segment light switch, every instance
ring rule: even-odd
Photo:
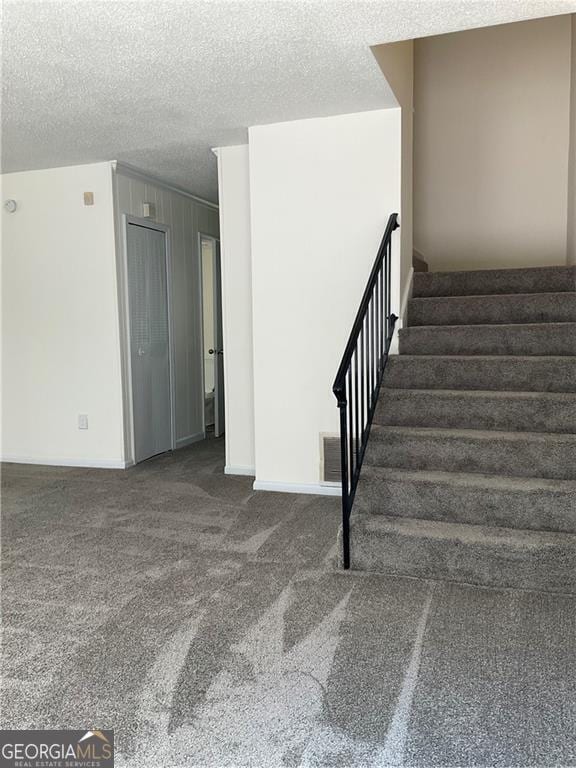
[[[84,205],[86,206],[90,206],[94,205],[94,193],[89,191],[85,192],[84,193]]]
[[[86,414],[79,414],[78,417],[78,428],[81,430],[87,430],[88,428],[88,415]]]
[[[142,214],[143,218],[147,218],[154,219],[155,215],[155,207],[154,203],[146,202],[142,202]]]

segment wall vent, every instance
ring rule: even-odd
[[[341,478],[340,435],[329,434],[325,434],[321,436],[321,474],[322,482],[329,483],[340,484]]]

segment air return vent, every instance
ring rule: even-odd
[[[341,477],[340,436],[325,434],[321,436],[322,457],[321,476],[323,482],[332,483],[341,483]]]

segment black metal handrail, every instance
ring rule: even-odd
[[[397,213],[390,216],[334,383],[333,391],[337,399],[340,412],[341,466],[342,484],[342,527],[343,565],[346,570],[350,567],[350,517],[375,409],[397,318],[391,311],[391,250],[392,234],[399,226]]]

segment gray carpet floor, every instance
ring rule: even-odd
[[[117,768],[348,766],[489,767],[576,766],[576,598],[526,591],[481,589],[468,586],[336,571],[333,564],[339,516],[338,499],[252,492],[250,478],[224,477],[222,441],[210,441],[122,472],[8,465],[3,470],[2,549],[3,632],[2,728],[114,728]]]

